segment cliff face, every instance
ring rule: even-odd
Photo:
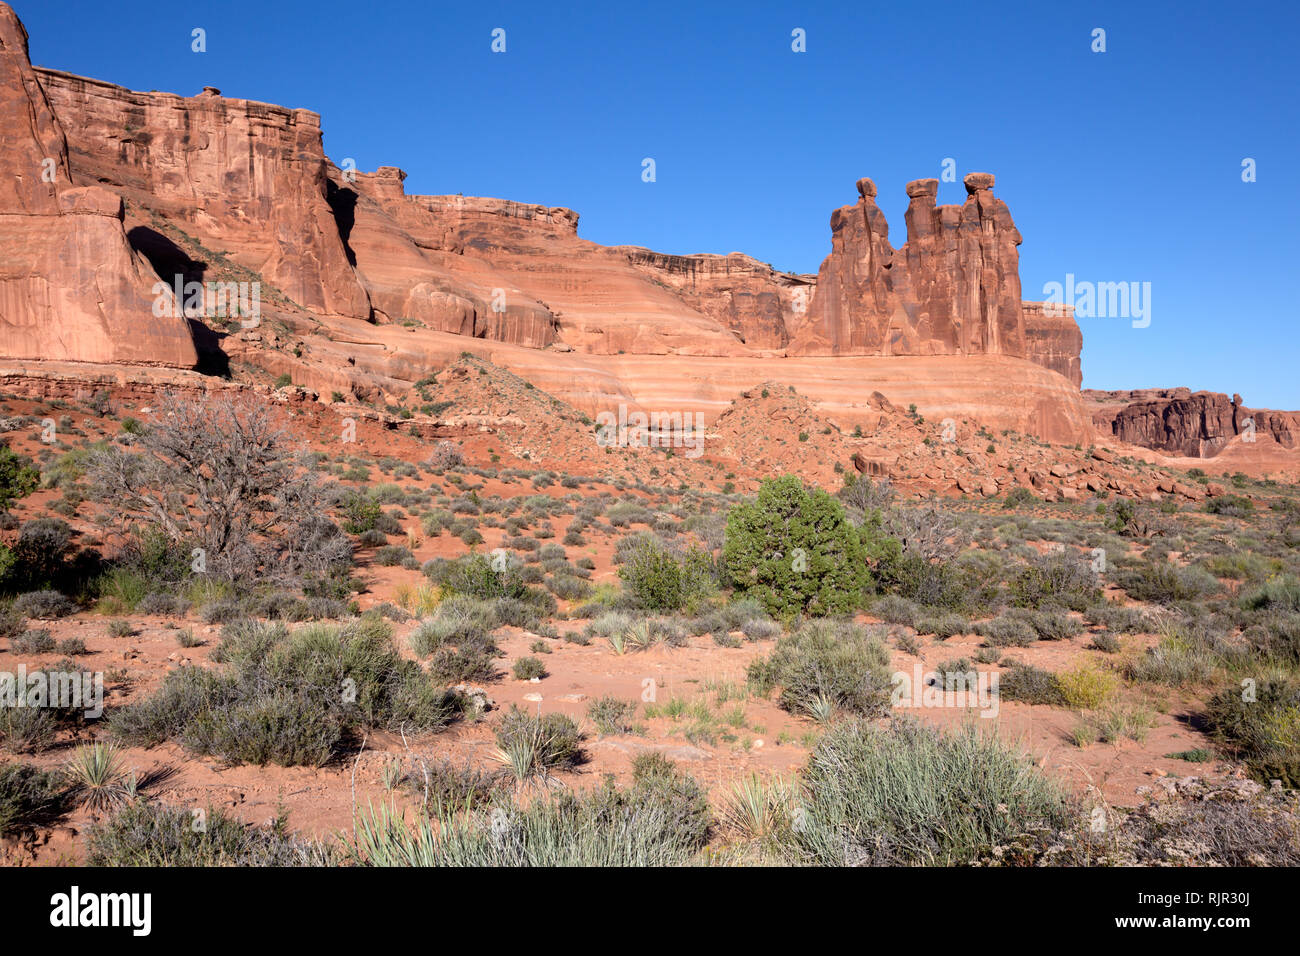
[[[117,194],[96,185],[74,187],[64,128],[55,114],[29,61],[26,32],[9,6],[0,4],[0,159],[9,173],[0,180],[0,353],[18,359],[91,361],[191,367],[198,361],[187,320],[154,316],[153,273],[129,245],[124,230],[122,200]]]
[[[57,71],[31,69],[21,24],[1,2],[0,161],[17,173],[0,183],[0,358],[195,366],[197,335],[205,363],[237,360],[328,389],[394,399],[473,339],[499,346],[502,360],[545,377],[558,393],[585,408],[621,397],[707,409],[723,406],[737,388],[783,374],[802,387],[835,380],[826,397],[852,421],[852,389],[890,381],[890,398],[932,413],[948,409],[1051,439],[1080,441],[1091,427],[1078,393],[1078,330],[1068,316],[1049,322],[1020,303],[1016,229],[988,174],[967,176],[968,200],[961,206],[935,206],[935,180],[909,183],[908,243],[895,252],[869,179],[859,183],[861,201],[832,215],[832,249],[817,277],[780,272],[746,255],[668,255],[633,246],[603,247],[577,236],[578,214],[566,208],[471,197],[406,195],[401,169],[340,170],[323,155],[320,118],[313,112],[224,97],[210,87],[197,96],[139,92]],[[256,284],[262,306],[276,321],[255,329],[207,308],[187,321],[158,283],[173,286],[178,275],[188,282]],[[989,356],[998,370],[969,360]]]
[[[1082,332],[1074,319],[1074,306],[1053,303],[1049,310],[1044,302],[1023,302],[1022,307],[1025,342],[1025,357],[1037,364],[1056,371],[1078,388],[1082,382],[1081,362]]]
[[[1084,391],[1083,396],[1094,405],[1093,420],[1099,430],[1126,442],[1179,456],[1203,458],[1215,457],[1239,437],[1244,445],[1275,444],[1291,450],[1300,446],[1300,413],[1246,408],[1239,395],[1228,396],[1222,393],[1175,388],[1126,391]]]
[[[36,71],[54,110],[68,130],[71,174],[74,182],[107,184],[133,205],[163,218],[208,249],[220,251],[267,282],[294,303],[312,312],[358,317],[369,316],[369,301],[349,262],[331,204],[318,114],[221,96],[211,90],[192,98],[163,93],[137,93],[117,86],[53,71]]]

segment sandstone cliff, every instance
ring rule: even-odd
[[[1122,391],[1087,390],[1082,394],[1094,407],[1092,418],[1099,430],[1125,442],[1183,457],[1207,458],[1216,456],[1239,437],[1243,445],[1275,444],[1293,450],[1300,444],[1300,412],[1245,408],[1239,395],[1175,388]]]
[[[94,360],[136,364],[194,366],[197,356],[186,319],[154,316],[153,273],[129,246],[124,229],[121,197],[94,184],[80,189],[73,184],[64,127],[54,113],[29,59],[26,32],[11,9],[0,3],[0,158],[7,172],[0,187],[0,351],[10,358],[41,360]]]
[[[1051,321],[1020,301],[1017,230],[988,173],[967,176],[968,199],[962,206],[936,206],[934,180],[909,183],[908,242],[895,252],[869,179],[859,183],[860,201],[832,215],[832,250],[817,277],[784,273],[745,255],[668,255],[634,246],[603,247],[577,236],[578,214],[565,208],[455,195],[409,195],[395,166],[368,173],[336,167],[323,153],[319,115],[225,96],[211,87],[195,96],[140,92],[58,71],[30,68],[22,26],[2,3],[4,63],[0,160],[19,172],[0,192],[0,358],[194,366],[198,340],[203,367],[247,376],[288,374],[303,384],[385,403],[407,401],[412,385],[468,347],[483,348],[503,365],[526,374],[590,413],[621,401],[718,413],[740,389],[779,376],[852,422],[873,390],[931,416],[975,413],[992,427],[1021,430],[1054,440],[1084,442],[1092,428],[1078,392],[1078,329],[1068,315]],[[155,318],[155,284],[177,278],[205,283],[239,280],[258,286],[268,322],[244,324],[225,313]]]

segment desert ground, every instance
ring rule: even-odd
[[[1295,858],[1292,786],[1296,765],[1297,488],[1286,482],[1193,470],[1179,477],[1189,493],[1135,498],[1103,493],[1046,501],[1022,485],[991,499],[859,475],[852,462],[858,440],[829,427],[791,390],[770,382],[733,405],[738,437],[756,420],[771,462],[712,454],[741,440],[706,440],[699,458],[652,445],[601,443],[581,413],[491,364],[467,355],[425,385],[430,399],[515,425],[428,430],[317,401],[293,384],[244,389],[231,396],[94,392],[82,400],[5,398],[0,410],[12,458],[38,478],[6,511],[3,671],[102,672],[104,716],[9,708],[0,735],[6,758],[4,851],[7,864],[266,861],[369,862],[400,851],[420,825],[488,833],[567,800],[636,794],[656,772],[675,774],[672,862],[998,862],[1020,854],[1037,861],[1276,862]],[[178,408],[192,409],[224,448],[260,408],[292,473],[319,484],[321,516],[336,530],[327,573],[271,573],[298,513],[273,513],[254,575],[192,570],[190,550],[112,485],[115,456],[152,456],[167,445],[148,441]],[[833,850],[803,828],[819,807],[818,776],[853,734],[907,735],[932,731],[994,751],[1060,807],[1015,806],[973,833],[894,845],[890,830],[917,826],[893,800],[871,809],[871,830],[840,820]],[[929,457],[1017,459],[1033,453],[1142,477],[1151,464],[975,429],[945,444],[939,424],[896,413]],[[784,534],[805,534],[811,565],[766,589],[736,566],[740,510],[778,487],[773,468],[797,491],[759,526],[761,558],[800,568]],[[321,697],[341,691],[291,669],[275,677],[257,644],[295,641],[355,693],[341,708]],[[898,699],[898,674],[922,684],[972,676],[969,698]],[[401,676],[420,685],[419,703],[378,702],[379,685]],[[185,682],[185,675],[239,673],[235,691]],[[183,840],[167,830],[197,818],[205,840]],[[964,786],[945,811],[978,817]],[[175,488],[154,488],[177,515],[186,509]],[[1154,827],[1150,816],[1174,808],[1186,821]],[[843,551],[837,528],[867,544]],[[991,696],[974,689],[991,674],[1001,681]],[[993,773],[983,753],[977,765],[948,771]],[[358,642],[374,662],[343,653]],[[803,523],[789,502],[817,514]]]

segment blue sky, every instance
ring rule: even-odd
[[[895,247],[904,241],[905,182],[940,175],[943,159],[954,158],[959,181],[941,184],[940,202],[963,201],[962,174],[990,170],[1022,233],[1021,270],[1025,299],[1041,298],[1045,282],[1151,282],[1151,324],[1138,329],[1126,318],[1083,318],[1085,387],[1187,386],[1239,393],[1254,407],[1300,408],[1296,291],[1289,286],[1300,262],[1300,65],[1300,7],[1293,3],[861,3],[587,3],[440,3],[423,0],[232,0],[225,2],[18,0],[13,4],[29,29],[33,62],[133,87],[192,94],[211,84],[226,94],[315,110],[323,115],[326,151],[336,163],[352,157],[363,171],[394,164],[408,171],[407,192],[497,196],[576,209],[584,238],[678,253],[743,251],[785,270],[814,273],[829,249],[829,212],[854,200],[857,177],[875,178]],[[195,26],[207,31],[207,53],[190,51]],[[491,53],[491,31],[506,29],[506,53]],[[656,159],[657,182],[641,181],[644,157]],[[806,30],[807,53],[790,50],[794,28]],[[1257,182],[1242,182],[1242,160],[1256,161]],[[1095,28],[1105,29],[1106,52],[1092,52]]]

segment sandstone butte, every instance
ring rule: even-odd
[[[1082,335],[1070,311],[1021,300],[1017,228],[989,173],[968,174],[963,205],[938,205],[934,178],[907,183],[906,242],[895,250],[871,179],[857,181],[858,200],[831,213],[831,250],[816,276],[783,273],[744,254],[667,255],[632,246],[607,247],[579,238],[577,212],[490,198],[406,195],[400,168],[342,172],[324,154],[318,114],[224,96],[211,87],[194,97],[138,91],[29,64],[26,32],[11,8],[0,2],[0,160],[13,174],[0,183],[0,373],[180,383],[242,367],[282,375],[319,393],[364,402],[400,402],[413,385],[469,351],[509,369],[590,415],[619,407],[702,413],[712,422],[743,391],[770,379],[787,383],[849,428],[874,420],[873,392],[934,419],[968,419],[1058,442],[1089,444],[1100,436],[1181,457],[1214,455],[1239,441],[1248,411],[1221,394],[1173,392],[1124,398],[1080,391]],[[1300,430],[1297,414],[1254,412],[1256,435],[1289,466]],[[260,322],[220,304],[216,284],[244,282],[260,289]],[[187,317],[171,293],[179,278],[208,288],[203,313]]]

